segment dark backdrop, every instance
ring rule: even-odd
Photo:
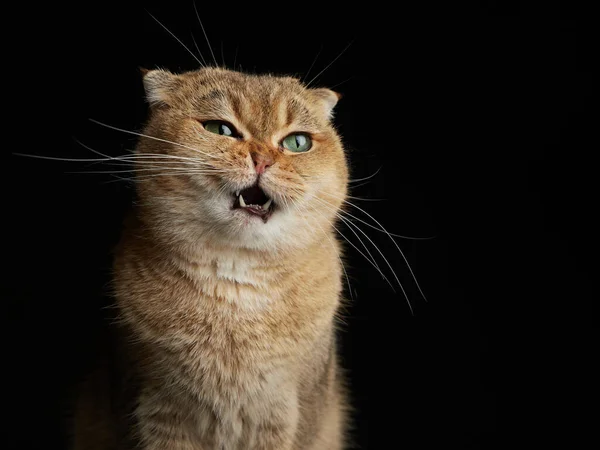
[[[552,0],[537,8],[516,2],[483,1],[470,3],[422,2],[417,6],[348,2],[335,6],[303,3],[243,6],[225,2],[197,2],[218,63],[253,72],[289,73],[312,78],[332,63],[313,83],[333,87],[343,94],[335,120],[348,149],[354,179],[378,174],[352,188],[353,196],[387,200],[354,202],[392,232],[410,236],[436,236],[430,240],[397,240],[429,301],[422,299],[403,259],[386,235],[362,226],[387,257],[406,289],[414,315],[399,289],[394,292],[362,256],[349,246],[349,272],[353,299],[340,337],[355,408],[355,441],[363,449],[512,448],[539,448],[542,442],[566,441],[572,449],[591,421],[582,413],[590,394],[592,259],[594,193],[591,134],[589,35],[583,21],[585,12]],[[206,58],[211,56],[190,2],[170,2],[173,6],[126,6],[114,5],[27,6],[4,10],[3,218],[5,246],[2,291],[6,357],[8,412],[16,424],[1,434],[18,448],[61,448],[64,396],[93,356],[95,330],[101,321],[112,246],[117,242],[121,220],[132,198],[131,186],[106,174],[72,174],[81,170],[108,170],[108,166],[46,161],[12,156],[13,152],[68,158],[95,157],[73,139],[113,156],[133,147],[135,138],[95,125],[89,118],[130,130],[139,130],[147,114],[138,67],[192,70],[198,64],[178,42],[149,16],[148,10],[193,50],[192,32]],[[346,226],[341,231],[359,245]],[[370,221],[358,209],[355,216]]]

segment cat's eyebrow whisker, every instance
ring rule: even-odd
[[[104,127],[117,131],[137,136],[143,137],[157,141],[167,143],[174,145],[191,150],[212,158],[219,159],[214,155],[202,151],[198,149],[175,142],[133,131],[124,129],[103,123],[94,119],[89,118],[90,121]]]
[[[318,52],[317,53],[305,75],[301,78],[301,81],[306,78],[307,78],[309,74],[317,60],[319,56],[323,49],[323,48],[322,44]]]
[[[224,50],[224,45],[222,40],[220,43],[221,56],[222,62],[223,67],[225,68],[227,67],[225,63]]]
[[[351,203],[346,201],[347,203],[361,211],[377,224],[381,229],[378,231],[381,231],[388,235],[389,238],[393,243],[405,262],[418,289],[423,298],[427,303],[427,299],[423,292],[413,271],[404,253],[400,248],[396,241],[393,239],[392,234],[387,231],[372,215],[368,213],[363,209]],[[322,199],[319,199],[328,203],[330,203]],[[349,213],[345,212],[345,214],[350,215]],[[334,196],[333,195],[328,193],[328,195]],[[364,221],[357,219],[364,223]],[[424,237],[419,239],[425,239]],[[373,227],[371,228],[378,229]],[[334,206],[330,204],[332,207]]]
[[[218,65],[217,61],[211,46],[205,29],[200,18],[200,16],[197,9],[195,1],[194,0],[193,5],[195,12],[197,18],[201,27],[206,41],[212,56],[215,63],[215,67],[219,66]]]
[[[173,33],[163,24],[153,15],[148,11],[146,10],[147,13],[162,27],[174,38],[178,41],[199,64],[200,66],[205,67],[202,63],[190,49]]]
[[[323,69],[306,84],[307,89],[312,83],[314,81],[323,73],[345,53],[347,49],[351,46],[354,41],[353,39],[332,61]]]
[[[335,84],[335,85],[328,86],[329,89],[334,89],[339,86],[353,79],[355,77],[353,76],[352,76],[340,82]]]
[[[239,47],[239,43],[237,46],[236,44],[236,50],[235,50],[233,66],[233,70],[236,70],[236,64],[238,52]]]
[[[194,37],[193,33],[191,33],[191,37],[195,46],[195,47],[198,52],[203,63],[203,67],[207,67],[208,65],[201,51],[200,50],[198,45]]]

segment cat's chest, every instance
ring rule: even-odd
[[[221,258],[213,261],[211,264],[213,268],[213,272],[216,279],[225,282],[240,284],[253,284],[256,282],[257,272],[253,266],[247,262],[242,260],[237,260],[234,258]]]
[[[276,269],[249,262],[241,258],[221,257],[194,266],[192,275],[196,281],[196,285],[199,290],[201,307],[204,302],[225,302],[243,311],[256,313],[264,310],[280,297],[282,291],[276,281],[278,273]]]

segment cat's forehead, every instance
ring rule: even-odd
[[[205,68],[191,73],[191,76],[197,80],[197,86],[201,89],[213,89],[217,88],[225,91],[240,92],[247,94],[261,94],[270,93],[282,95],[287,94],[292,94],[301,95],[305,90],[298,79],[287,76],[277,76],[269,74],[250,74],[219,68]]]
[[[303,85],[296,78],[267,75],[253,75],[228,70],[211,68],[201,70],[191,74],[192,79],[190,96],[198,109],[204,112],[227,119],[235,119],[259,130],[288,126],[293,123],[303,128],[318,128],[320,121],[309,96]]]

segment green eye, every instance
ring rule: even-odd
[[[222,121],[208,121],[203,124],[205,129],[210,132],[215,134],[232,137],[240,136],[232,125]]]
[[[282,143],[282,146],[286,149],[293,152],[305,152],[309,150],[312,146],[312,142],[309,136],[305,134],[292,134],[285,138]]]

